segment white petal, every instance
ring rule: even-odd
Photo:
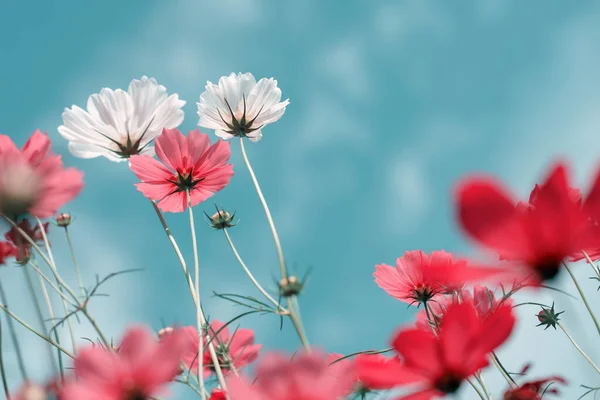
[[[281,91],[277,86],[277,81],[272,78],[268,79],[262,78],[248,95],[247,103],[248,103],[248,114],[252,119],[261,109],[264,111],[280,101],[281,97]]]
[[[107,88],[103,88],[99,94],[92,95],[88,100],[87,109],[90,114],[95,117],[101,122],[106,125],[112,126],[116,131],[120,138],[127,138],[128,126],[127,121],[133,114],[133,103],[128,93],[120,89],[114,90]]]
[[[262,137],[262,133],[260,129],[247,134],[248,139],[253,142],[258,142]]]
[[[286,108],[289,103],[289,100],[285,100],[284,102],[278,103],[267,110],[263,110],[253,123],[254,126],[263,126],[275,122],[281,118],[284,113]]]
[[[216,135],[224,140],[228,140],[235,137],[235,136],[228,133],[224,131],[220,130],[215,130],[215,133]]]

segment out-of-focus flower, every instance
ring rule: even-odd
[[[74,156],[82,158],[93,158],[102,156],[112,161],[122,161],[135,154],[154,155],[152,141],[162,132],[163,128],[176,128],[183,120],[184,114],[181,108],[185,105],[185,101],[179,99],[177,94],[168,96],[165,87],[158,84],[155,79],[144,76],[139,80],[135,79],[130,83],[127,93],[121,89],[103,88],[99,94],[94,94],[89,97],[86,111],[74,105],[70,109],[66,108],[62,115],[63,123],[58,129],[60,133],[69,143],[69,149]]]
[[[555,382],[563,384],[566,384],[566,379],[557,376],[524,383],[516,388],[509,389],[504,393],[503,400],[542,400],[542,395],[549,394],[559,395],[558,389],[554,388],[549,388],[549,385]]]
[[[351,391],[355,381],[355,374],[351,372],[335,374],[331,373],[326,355],[317,351],[309,353],[300,352],[291,357],[277,353],[272,353],[263,357],[256,369],[256,378],[254,382],[241,377],[229,376],[227,381],[230,398],[234,400],[304,400],[308,399],[315,400],[335,400],[342,399]]]
[[[18,392],[11,397],[11,399],[16,400],[44,400],[48,399],[47,390],[43,386],[33,383],[27,382],[20,388]]]
[[[208,333],[213,345],[222,370],[226,373],[230,371],[234,368],[238,370],[253,362],[257,357],[262,345],[255,343],[255,339],[254,332],[250,329],[238,329],[231,335],[228,328],[224,323],[215,320],[210,323]],[[199,340],[198,332],[194,327],[190,326],[181,329],[186,332],[190,350],[182,356],[182,360],[184,365],[193,372],[197,372],[198,366],[198,348]],[[203,375],[207,377],[214,373],[215,370],[211,356],[208,348],[206,339],[204,339],[203,368]]]
[[[208,81],[205,90],[201,95],[198,104],[199,126],[215,130],[216,135],[226,140],[235,137],[246,137],[255,142],[261,139],[262,135],[261,131],[263,127],[280,119],[289,103],[289,99],[281,102],[282,91],[278,88],[276,79],[270,78],[262,78],[257,83],[255,77],[250,73],[233,73],[228,76],[220,77],[218,86]]]
[[[43,235],[41,230],[39,224],[32,225],[29,219],[25,218],[16,224],[19,228],[25,232],[25,234],[35,242],[43,242]],[[11,227],[11,229],[5,233],[5,239],[11,242],[16,246],[24,245],[29,246],[29,244],[22,235],[15,227]],[[44,231],[46,234],[48,233],[49,223],[44,223],[43,225]]]
[[[182,355],[188,350],[189,346],[185,333],[177,330],[159,342],[149,330],[139,327],[135,327],[128,330],[119,347],[118,353],[99,347],[92,346],[79,350],[74,362],[74,370],[77,380],[66,384],[60,394],[62,400],[132,400],[147,399],[161,394],[166,384],[172,381],[178,372]]]
[[[225,400],[227,399],[227,395],[226,391],[216,388],[212,390],[210,395],[209,400]]]
[[[59,208],[78,195],[83,187],[82,173],[74,168],[64,169],[61,156],[50,153],[50,140],[37,129],[20,151],[7,135],[0,135],[0,213],[13,217],[27,213],[40,218],[52,217]]]
[[[452,254],[443,251],[434,251],[429,255],[420,250],[405,252],[403,256],[397,259],[395,268],[386,264],[376,265],[374,275],[376,284],[386,291],[389,295],[401,301],[411,304],[415,303],[419,304],[429,301],[437,294],[452,290],[456,283],[456,278],[448,279],[454,274],[465,268],[466,261],[453,259]]]
[[[186,138],[178,129],[165,129],[161,135],[156,139],[156,153],[162,163],[149,156],[134,156],[130,157],[131,169],[142,182],[135,185],[139,191],[151,200],[158,201],[158,205],[164,212],[181,212],[188,208],[187,193],[189,190],[192,207],[212,196],[216,192],[222,190],[229,182],[234,173],[232,164],[227,163],[231,154],[230,145],[220,140],[212,145],[207,134],[201,134],[198,130],[190,131]]]
[[[386,360],[386,357],[380,354],[370,354],[366,353],[357,355],[354,359],[348,357],[344,358],[342,354],[331,353],[326,357],[329,364],[329,369],[328,373],[332,374],[339,379],[347,380],[347,375],[350,374],[354,376],[354,384],[349,390],[348,395],[354,393],[358,395],[362,395],[370,392],[370,388],[362,382],[360,380],[354,364],[364,358],[382,361]]]
[[[286,278],[282,278],[279,282],[279,291],[281,296],[284,297],[298,296],[302,291],[304,287],[304,281],[299,279],[295,276],[289,276]]]
[[[504,259],[511,260],[518,264],[519,268],[513,270],[517,276],[531,275],[534,284],[553,279],[561,269],[561,264],[572,255],[584,249],[600,245],[600,235],[589,227],[589,219],[594,213],[600,216],[600,201],[596,201],[596,197],[600,197],[600,179],[597,179],[589,197],[581,205],[581,199],[568,184],[566,166],[559,163],[554,166],[545,182],[537,186],[531,196],[529,205],[516,204],[506,189],[489,177],[477,178],[470,178],[461,183],[457,192],[457,204],[460,223],[467,234],[483,246],[495,251]]]
[[[356,362],[359,377],[362,382],[374,389],[387,389],[408,384],[421,384],[417,392],[402,398],[426,400],[444,396],[456,392],[464,380],[488,365],[488,354],[500,346],[509,336],[514,326],[515,320],[511,306],[503,305],[494,313],[484,320],[478,317],[475,307],[470,303],[450,305],[441,323],[438,334],[418,328],[403,329],[394,336],[392,345],[400,357],[382,360],[364,358]]]
[[[6,259],[10,257],[17,257],[18,253],[17,249],[12,243],[4,241],[0,242],[0,265],[2,265],[6,263]]]

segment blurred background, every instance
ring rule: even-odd
[[[251,72],[257,77],[275,77],[290,104],[282,120],[265,128],[263,140],[246,146],[277,225],[290,270],[300,276],[312,268],[301,302],[308,337],[313,345],[339,354],[386,347],[393,331],[412,320],[415,310],[390,297],[373,283],[374,264],[392,263],[407,250],[444,250],[464,255],[476,252],[455,224],[452,193],[456,181],[467,174],[485,172],[504,180],[523,198],[542,177],[553,159],[569,160],[575,181],[585,189],[597,167],[600,144],[600,4],[590,1],[564,2],[483,0],[475,2],[411,1],[141,1],[65,2],[4,2],[0,4],[0,130],[21,146],[36,128],[49,132],[55,151],[63,154],[65,163],[85,171],[86,190],[64,209],[76,217],[70,229],[86,282],[91,286],[96,276],[138,267],[144,271],[117,277],[102,289],[111,296],[95,299],[90,307],[109,335],[118,339],[127,326],[142,323],[157,330],[165,324],[195,324],[195,312],[177,260],[151,206],[133,186],[136,180],[126,163],[112,163],[104,159],[83,160],[72,157],[57,130],[64,107],[85,106],[88,96],[105,87],[126,89],[131,80],[147,74],[187,101],[182,131],[196,129],[196,103],[206,83],[233,72]],[[262,209],[240,155],[239,142],[231,142],[236,174],[227,188],[196,208],[204,306],[211,319],[227,321],[245,310],[212,296],[213,291],[258,296],[238,265],[223,235],[202,222],[202,211],[214,212],[213,202],[237,212],[241,222],[230,233],[244,260],[262,283],[274,291],[278,277],[277,256]],[[600,386],[600,380],[559,331],[535,329],[537,308],[521,307],[518,329],[499,355],[509,370],[516,372],[532,361],[531,377],[560,374],[570,381],[561,398],[575,399],[586,391],[578,385]],[[583,348],[600,363],[598,339],[580,300],[543,292],[528,296],[567,310],[563,320]],[[287,320],[281,333],[277,316],[244,317],[238,324],[252,329],[266,349],[296,350],[300,344]],[[21,271],[11,266],[0,271],[13,310],[36,325]],[[44,344],[29,332],[19,329],[30,375],[37,380],[49,377]],[[63,231],[53,226],[50,236],[60,270],[76,285]],[[188,260],[192,261],[187,214],[167,215],[169,223]],[[11,387],[18,387],[19,375],[11,342],[4,338],[4,350]],[[600,295],[587,277],[592,271],[583,264],[576,269],[598,312]],[[484,375],[498,398],[505,384],[495,369]],[[173,387],[174,398],[191,398],[187,387]],[[94,335],[84,322],[75,326],[80,337]],[[562,277],[557,286],[575,294],[573,284]],[[470,400],[475,394],[465,389],[458,397]]]

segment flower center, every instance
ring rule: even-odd
[[[561,267],[561,260],[554,258],[549,258],[539,262],[534,266],[535,270],[539,277],[542,281],[546,281],[554,279],[560,271]]]
[[[12,216],[17,216],[26,213],[31,206],[38,200],[41,183],[40,179],[33,169],[28,165],[23,163],[11,166],[0,172],[0,189],[2,192],[2,198],[0,204],[0,213]]]
[[[455,393],[459,388],[462,382],[462,378],[451,372],[445,372],[447,373],[434,382],[434,386],[436,389],[446,394]]]
[[[227,99],[223,99],[228,109],[227,111],[230,115],[230,123],[226,120],[220,110],[217,107],[217,110],[221,119],[228,129],[226,132],[234,136],[247,137],[248,134],[262,128],[262,126],[253,127],[255,121],[262,111],[262,107],[256,114],[254,117],[250,118],[245,114],[247,112],[245,95],[243,95],[243,108],[240,118],[236,115],[240,114],[238,110],[239,104],[236,108],[236,112],[234,112]]]
[[[124,395],[122,400],[147,400],[148,398],[141,389],[137,388],[135,386],[125,391]]]
[[[434,297],[435,294],[433,290],[429,287],[424,285],[421,285],[414,288],[413,291],[411,298],[416,302],[419,303],[425,303]]]
[[[178,189],[177,188],[176,192],[180,192],[189,190],[194,188],[196,185],[198,183],[205,179],[204,177],[199,179],[194,179],[193,174],[193,170],[189,169],[179,170],[179,168],[174,176],[174,180],[170,180],[170,182],[176,185]]]

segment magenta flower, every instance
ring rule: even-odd
[[[176,330],[164,340],[157,341],[152,333],[144,328],[137,327],[129,329],[119,347],[117,352],[110,351],[101,347],[90,347],[80,350],[74,361],[74,369],[77,379],[65,385],[60,394],[61,400],[129,400],[146,399],[163,394],[164,385],[172,381],[178,373],[182,354],[187,350],[188,342],[183,332]]]
[[[37,129],[20,151],[7,135],[0,135],[0,212],[12,216],[28,213],[35,217],[44,218],[51,217],[65,204],[77,196],[83,187],[83,173],[73,168],[64,169],[61,156],[50,153],[51,140]]]
[[[130,158],[131,169],[142,182],[135,185],[139,191],[151,200],[158,201],[159,208],[166,212],[181,212],[185,210],[188,204],[186,192],[190,193],[192,206],[199,204],[227,185],[233,174],[233,165],[227,163],[231,155],[230,146],[221,140],[212,145],[207,134],[202,134],[198,130],[190,131],[186,138],[178,129],[164,129],[162,133],[156,140],[155,147],[157,156],[162,163],[149,156],[134,155]]]
[[[334,373],[329,366],[328,357],[322,353],[314,351],[310,353],[297,353],[292,358],[282,354],[272,353],[262,358],[257,368],[254,382],[240,377],[230,376],[227,381],[229,389],[229,394],[232,400],[330,400],[343,399],[351,390],[356,381],[356,375],[350,370],[345,373]],[[349,364],[343,364],[339,367],[351,366]]]

